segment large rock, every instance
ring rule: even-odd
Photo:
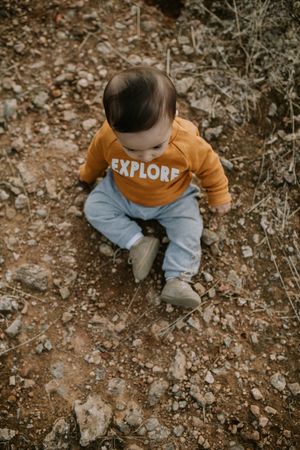
[[[111,421],[112,415],[112,410],[111,406],[103,401],[100,395],[96,395],[92,396],[89,396],[85,404],[77,400],[73,403],[77,421],[79,425],[81,437],[80,439],[80,443],[84,448],[97,439],[103,437],[106,433]]]
[[[8,442],[14,438],[14,436],[18,433],[14,430],[13,430],[6,428],[1,428],[0,431],[0,441],[3,442]]]
[[[67,450],[70,446],[69,442],[70,436],[70,425],[66,422],[64,418],[59,418],[55,423],[50,433],[46,436],[44,440],[43,445],[44,450]]]
[[[18,304],[14,297],[12,297],[8,295],[1,295],[0,298],[0,313],[7,313],[15,311],[19,310],[18,309]]]
[[[43,292],[47,290],[49,286],[50,275],[48,270],[38,265],[32,264],[24,264],[17,269],[14,275],[14,279],[21,282],[23,285],[41,292]]]

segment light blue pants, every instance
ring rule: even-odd
[[[142,206],[126,199],[124,195],[119,191],[114,182],[112,171],[109,170],[104,180],[97,185],[87,198],[84,208],[87,219],[98,231],[115,244],[122,248],[128,248],[128,244],[137,234],[141,233],[141,228],[134,219],[151,220],[156,219],[165,229],[170,242],[166,251],[163,264],[166,279],[177,277],[186,281],[190,281],[192,276],[196,274],[199,269],[201,253],[200,240],[203,228],[202,219],[200,215],[197,198],[199,191],[198,187],[191,184],[181,196],[175,201],[163,206],[153,207]]]

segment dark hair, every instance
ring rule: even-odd
[[[108,83],[104,91],[103,102],[107,120],[110,126],[115,130],[119,132],[134,132],[145,131],[153,127],[163,115],[168,116],[171,122],[174,120],[176,112],[176,91],[172,82],[168,76],[159,70],[151,67],[137,66],[122,71],[113,76]]]

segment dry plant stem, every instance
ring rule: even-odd
[[[262,156],[262,158],[261,162],[260,171],[257,182],[255,188],[253,196],[252,204],[254,204],[255,199],[257,194],[258,187],[260,183],[260,182],[263,172],[265,161],[265,147]]]
[[[240,27],[239,16],[237,8],[236,2],[237,1],[233,0],[233,8],[235,15],[236,24],[238,36],[239,43],[242,48],[243,46],[240,35],[241,33]],[[228,2],[226,1],[227,6],[229,6]]]
[[[127,311],[129,311],[129,308],[130,310],[132,304],[136,297],[139,290],[141,286],[141,283],[139,283],[133,295],[132,299],[131,299],[129,304],[127,308]]]
[[[289,167],[289,172],[293,172],[294,178],[296,182],[297,180],[295,165],[296,166],[295,162],[296,148],[296,146],[295,137],[294,136],[292,142],[292,156]],[[293,136],[295,135],[295,120],[293,104],[292,99],[290,94],[289,97],[289,105],[291,118],[292,128],[292,132]]]
[[[141,32],[140,21],[140,8],[137,4],[136,7],[136,18],[137,34],[137,38],[140,39]]]
[[[93,33],[88,33],[87,35],[79,46],[78,49],[78,53],[80,52],[91,36],[93,36]]]
[[[8,353],[26,345],[32,342],[42,335],[46,333],[49,329],[52,326],[61,319],[59,317],[48,325],[45,330],[44,330],[33,337],[22,343],[16,346],[10,348],[0,353],[0,357]]]
[[[109,49],[113,51],[115,53],[124,61],[130,66],[132,66],[132,65],[128,60],[128,59],[123,56],[120,52],[113,47],[111,43],[106,41],[104,44],[109,47]]]
[[[196,45],[195,34],[193,26],[191,26],[191,33],[192,45],[193,47],[195,52],[197,52],[197,50],[198,50]]]
[[[25,296],[25,297],[27,296],[36,300],[44,302],[43,301],[42,299],[29,293],[25,292],[20,289],[17,288],[13,286],[8,285],[10,284],[5,283],[3,288],[1,285],[0,290],[4,288],[5,287],[6,289],[10,289],[19,293]]]
[[[167,49],[166,64],[166,73],[169,77],[170,75],[170,49]]]
[[[264,204],[265,204],[270,200],[271,196],[271,194],[268,194],[267,196],[262,199],[254,205],[248,210],[245,212],[248,214],[250,213],[263,203]]]
[[[298,288],[300,294],[300,277],[296,267],[291,257],[289,256],[290,257],[286,257],[286,259],[288,263],[290,270],[293,275]]]
[[[292,213],[288,215],[288,220],[291,218],[300,211],[300,207],[297,208],[297,209],[292,212]]]
[[[278,266],[271,246],[267,235],[265,229],[264,231],[266,238],[267,245],[268,245],[271,256],[271,258],[274,264],[280,279],[282,286],[291,305],[297,319],[300,323],[300,318],[298,313],[288,292]]]
[[[291,273],[294,278],[295,283],[296,283],[299,290],[300,293],[300,276],[296,267],[294,263],[292,258],[286,254],[285,250],[281,247],[281,242],[280,242],[278,238],[277,237],[278,244],[281,248],[283,252],[285,258],[287,262]]]
[[[223,26],[224,26],[223,21],[211,11],[202,4],[201,7],[204,11],[208,13],[218,22]]]
[[[286,191],[285,196],[284,210],[283,213],[282,222],[281,231],[284,232],[286,224],[287,213],[288,207],[288,194]]]

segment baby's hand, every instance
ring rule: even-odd
[[[229,212],[231,208],[231,203],[226,203],[226,204],[210,207],[211,211],[220,215],[223,215]]]
[[[77,180],[76,182],[78,186],[79,186],[83,189],[89,192],[90,192],[92,188],[89,184],[82,180],[81,180],[79,171],[76,171],[75,173]]]

